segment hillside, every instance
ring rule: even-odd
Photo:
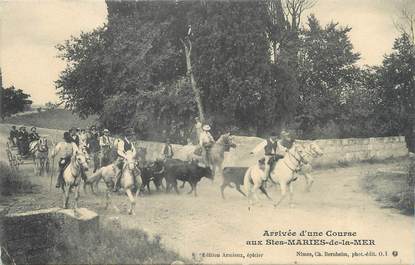
[[[48,110],[40,112],[25,114],[27,115],[20,115],[11,117],[7,117],[4,121],[6,123],[29,126],[34,126],[43,128],[58,129],[66,130],[71,127],[85,128],[95,123],[96,121],[96,117],[90,117],[86,119],[82,119],[68,110],[60,109],[55,109],[53,110]]]

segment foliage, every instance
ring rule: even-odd
[[[3,91],[3,115],[6,116],[6,117],[16,113],[21,112],[25,110],[25,106],[29,105],[33,102],[29,99],[30,95],[23,92],[23,90],[15,88],[14,86],[10,86],[12,87],[4,88]]]
[[[386,136],[400,134],[409,135],[412,129],[410,119],[414,109],[414,53],[413,45],[405,34],[396,40],[393,52],[386,56],[382,65],[375,67],[359,67],[357,63],[361,55],[354,51],[349,35],[352,28],[341,26],[334,22],[322,26],[314,15],[309,16],[305,28],[300,26],[301,12],[315,4],[310,0],[293,0],[282,2],[278,0],[258,1],[127,1],[122,2],[108,1],[108,23],[93,31],[74,37],[57,46],[61,58],[67,62],[67,66],[55,84],[67,108],[84,117],[97,114],[102,125],[115,132],[131,126],[144,138],[158,139],[173,127],[189,132],[197,112],[194,95],[189,83],[182,40],[187,37],[193,44],[192,56],[193,70],[209,122],[218,133],[231,127],[260,136],[278,132],[283,127],[300,131],[305,138]],[[284,7],[290,11],[283,15]]]

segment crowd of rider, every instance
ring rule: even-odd
[[[9,138],[12,145],[13,146],[17,147],[18,151],[18,154],[23,157],[25,157],[29,156],[29,145],[31,142],[39,140],[40,138],[36,127],[31,127],[30,132],[30,133],[25,129],[27,128],[23,125],[18,128],[17,130],[16,126],[12,126],[9,134]]]
[[[82,152],[92,158],[95,166],[94,171],[97,165],[103,166],[112,162],[108,158],[113,146],[116,152],[115,164],[121,169],[115,180],[116,184],[120,176],[123,162],[126,158],[126,153],[129,151],[136,153],[134,146],[131,141],[130,137],[135,134],[132,128],[125,129],[119,138],[115,139],[111,137],[108,129],[103,129],[100,133],[94,124],[89,129],[73,128],[63,133],[63,141],[56,144],[51,156],[59,158],[58,164],[60,169],[58,174],[56,187],[60,188],[62,184],[62,174],[64,169],[69,163],[73,154],[77,152]],[[287,132],[283,130],[279,135],[275,134],[271,136],[257,146],[252,150],[251,154],[257,154],[264,151],[264,158],[258,161],[258,166],[262,168],[265,172],[265,176],[269,176],[271,165],[284,156],[287,150],[291,147],[294,140],[292,136]],[[13,125],[10,132],[10,139],[13,145],[17,146],[20,155],[24,156],[28,154],[29,150],[29,142],[39,140],[40,136],[37,132],[36,127],[32,127],[29,134],[26,130],[26,126],[20,126],[18,131]],[[196,141],[203,159],[208,166],[208,155],[215,141],[210,132],[211,128],[209,124],[203,124],[197,116],[195,119],[194,133],[197,137]],[[167,136],[161,155],[165,159],[171,159],[174,155],[173,148]],[[187,144],[190,145],[195,141],[187,138]],[[113,189],[117,191],[117,184]]]

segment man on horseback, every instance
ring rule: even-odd
[[[134,135],[134,132],[132,128],[126,130],[122,133],[122,137],[117,140],[116,143],[117,157],[118,155],[116,162],[115,162],[119,170],[118,174],[115,176],[114,185],[113,191],[115,192],[118,191],[119,187],[119,181],[121,177],[123,172],[124,160],[126,160],[127,159],[126,154],[129,150],[132,152],[134,157],[136,154],[136,150],[132,142],[128,139],[130,135]]]
[[[104,129],[103,131],[103,135],[99,137],[100,154],[99,158],[99,162],[101,167],[104,166],[104,160],[106,164],[107,162],[108,164],[108,158],[109,154],[111,151],[111,145],[112,145],[110,137],[110,133],[108,129]]]
[[[71,140],[71,142],[75,143],[78,147],[79,145],[79,137],[77,133],[77,128],[73,127],[69,130],[69,136]]]
[[[94,164],[94,172],[97,170],[99,162],[99,155],[100,149],[99,140],[99,136],[95,126],[94,125],[90,127],[90,131],[88,136],[87,139],[88,153],[93,156],[92,157]]]
[[[64,141],[65,142],[59,142],[56,146],[51,155],[53,159],[58,153],[60,154],[59,165],[59,173],[57,177],[57,181],[56,188],[60,188],[63,183],[63,172],[66,167],[70,162],[72,156],[78,149],[77,145],[73,142],[73,138],[70,136],[69,132],[65,132],[63,137]]]
[[[294,141],[291,137],[289,133],[282,129],[279,140],[275,134],[266,140],[255,147],[251,154],[256,154],[263,150],[264,150],[265,160],[265,176],[267,180],[270,176],[270,172],[272,167],[276,164],[278,160],[284,157],[287,151],[292,145]]]
[[[204,161],[209,168],[210,165],[210,161],[209,156],[210,150],[215,142],[213,137],[212,136],[209,131],[211,129],[209,125],[204,125],[202,128],[202,132],[200,133],[199,140],[199,144],[202,150],[202,157]]]

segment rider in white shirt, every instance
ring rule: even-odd
[[[132,129],[128,129],[123,133],[121,138],[117,139],[115,149],[116,147],[118,158],[117,156],[116,165],[118,166],[119,170],[118,174],[115,176],[114,187],[114,191],[118,191],[118,183],[120,178],[122,174],[122,169],[124,164],[124,160],[127,159],[126,154],[129,150],[130,151],[132,152],[134,157],[136,154],[136,150],[133,143],[128,139],[129,136],[134,134],[133,130]]]

